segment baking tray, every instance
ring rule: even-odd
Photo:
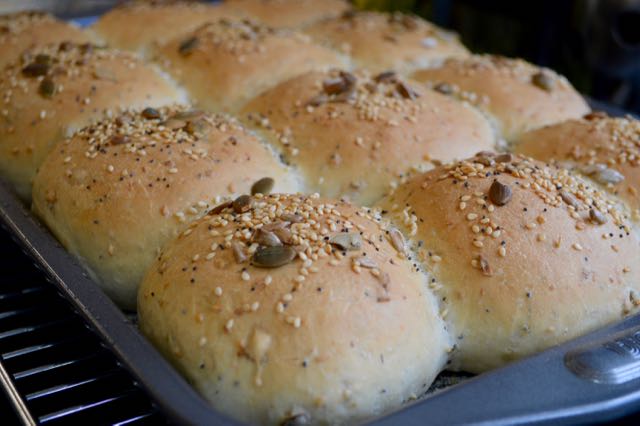
[[[396,411],[371,421],[371,425],[476,424],[582,423],[610,420],[640,410],[640,314],[621,322],[500,369],[474,377],[445,373],[440,376],[428,394]],[[13,193],[5,182],[0,181],[0,222],[46,276],[74,306],[139,382],[171,422],[179,424],[206,424],[235,425],[239,423],[217,412],[197,393],[138,331],[133,315],[125,315],[88,276],[82,267],[32,215]],[[591,100],[593,109],[607,110],[611,115],[623,115],[623,112]],[[96,17],[87,17],[73,20],[82,27],[92,23]]]

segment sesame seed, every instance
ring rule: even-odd
[[[251,307],[251,311],[255,312],[256,311],[259,309],[260,303],[257,301],[256,301],[252,303]]]
[[[484,246],[483,242],[478,240],[474,240],[473,243],[474,246],[480,248]]]
[[[178,173],[178,169],[176,168],[170,168],[168,171],[169,173],[174,174]]]
[[[628,267],[624,267],[623,269],[623,273],[628,273],[630,272],[630,268]]]
[[[500,246],[498,250],[498,253],[500,257],[505,257],[506,255],[506,248],[504,246]]]
[[[228,333],[233,327],[234,323],[234,319],[230,319],[226,322],[225,327],[225,329]]]
[[[581,251],[583,248],[579,243],[575,243],[571,246],[577,251]]]
[[[438,263],[442,261],[442,257],[437,255],[433,255],[431,258],[432,261],[436,263]]]
[[[474,213],[470,213],[468,215],[467,213],[466,219],[472,221],[470,220],[474,220],[477,219],[478,215]]]
[[[282,302],[277,302],[276,306],[276,310],[279,314],[280,313],[284,312],[284,306]]]
[[[294,296],[290,293],[286,293],[282,298],[283,301],[288,302],[292,301],[293,297]]]
[[[460,202],[459,206],[460,210],[465,210],[466,206],[467,206],[465,202]]]
[[[250,274],[245,270],[246,271],[242,271],[241,275],[241,279],[244,281],[249,281],[250,279]]]
[[[271,275],[267,275],[264,280],[265,285],[270,285],[272,283],[272,279]]]

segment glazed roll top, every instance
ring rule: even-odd
[[[387,13],[368,11],[348,11],[338,17],[321,21],[305,30],[317,41],[325,43],[350,55],[357,66],[379,72],[393,70],[404,73],[441,64],[446,57],[465,57],[469,55],[468,51],[458,40],[455,34],[441,29],[417,16],[399,13]]]
[[[242,421],[260,424],[329,424],[352,423],[392,409],[424,392],[444,363],[449,343],[435,301],[428,291],[424,275],[417,271],[391,236],[397,234],[367,210],[343,202],[302,195],[241,196],[190,226],[186,232],[166,246],[146,275],[139,294],[138,309],[141,329],[216,408]]]
[[[523,60],[487,55],[475,55],[468,58],[453,58],[448,60],[440,67],[417,71],[412,77],[428,84],[443,93],[464,99],[484,109],[492,118],[506,140],[513,143],[524,131],[573,118],[578,118],[590,111],[588,105],[565,78],[548,69],[539,68]]]
[[[0,111],[0,168],[2,175],[12,183],[20,196],[26,199],[30,198],[32,179],[47,153],[61,140],[77,129],[119,108],[149,105],[153,106],[177,101],[183,98],[175,88],[152,67],[144,64],[131,54],[96,47],[90,44],[80,45],[64,42],[60,44],[38,48],[25,52],[20,59],[5,68],[0,79],[0,90],[3,100],[3,105]]]
[[[491,127],[481,114],[471,107],[388,72],[372,76],[365,72],[351,74],[345,71],[333,70],[329,72],[311,72],[285,82],[255,98],[244,108],[241,115],[262,131],[269,140],[281,149],[287,161],[296,166],[305,177],[309,189],[331,197],[347,196],[357,203],[369,204],[382,196],[413,167],[428,166],[431,160],[449,160],[466,157],[479,150],[493,149],[495,141]]]
[[[637,236],[632,232],[624,209],[604,192],[566,170],[510,154],[482,153],[474,158],[441,167],[411,179],[380,204],[406,232],[425,267],[432,275],[432,285],[447,311],[445,319],[455,340],[456,349],[452,353],[452,369],[481,372],[563,342],[635,312],[640,301],[640,244]]]
[[[582,118],[568,121],[525,133],[515,148],[518,152],[546,161],[554,161],[563,167],[572,168],[588,177],[625,201],[632,210],[634,219],[640,222],[640,122],[632,117],[614,118],[602,113],[593,113]]]
[[[179,82],[189,91],[194,102],[209,110],[232,112],[238,110],[246,102],[264,90],[282,81],[307,71],[345,65],[345,61],[339,54],[326,48],[311,43],[307,36],[287,30],[278,30],[247,20],[219,20],[200,27],[190,35],[176,39],[166,44],[160,51],[160,61]]]
[[[305,26],[324,18],[329,18],[337,16],[351,8],[350,4],[344,0],[227,0],[223,3],[231,9],[275,28],[296,28]]]
[[[18,59],[24,50],[44,45],[66,41],[81,43],[90,42],[89,36],[71,24],[61,21],[46,13],[35,11],[27,11],[0,15],[0,70],[8,64]]]
[[[239,12],[233,10],[225,5],[191,1],[129,1],[111,10],[100,17],[91,29],[98,37],[112,47],[146,53],[151,49],[169,40],[191,31],[204,23],[226,17],[237,17]]]
[[[175,106],[157,109],[149,108],[127,111],[83,129],[57,146],[46,159],[34,182],[33,209],[69,251],[80,258],[95,279],[118,304],[127,309],[135,309],[137,289],[143,274],[164,243],[172,239],[194,219],[200,217],[219,200],[252,190],[266,192],[274,188],[283,191],[296,191],[296,183],[267,147],[232,119]]]

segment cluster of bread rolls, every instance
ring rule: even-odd
[[[541,350],[636,312],[640,299],[640,172],[640,123],[632,118],[613,118],[593,112],[564,77],[521,60],[469,53],[454,35],[412,15],[354,10],[342,0],[232,0],[217,4],[171,1],[133,2],[113,9],[84,31],[42,13],[24,13],[0,17],[0,50],[2,57],[0,127],[0,173],[69,251],[81,260],[95,280],[123,309],[138,310],[141,330],[217,409],[244,422],[293,425],[359,422],[395,409],[423,394],[442,369],[479,373]]]

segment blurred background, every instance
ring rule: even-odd
[[[457,31],[466,45],[476,52],[491,53],[522,57],[532,62],[555,69],[567,76],[577,89],[593,98],[640,114],[640,0],[547,0],[525,1],[503,0],[352,0],[359,8],[385,10],[398,10],[415,13],[444,27]],[[44,8],[64,17],[75,17],[103,12],[119,0],[0,0],[0,13],[17,9]]]
[[[400,10],[415,13],[442,26],[457,31],[466,45],[476,52],[492,53],[522,57],[534,63],[552,68],[567,76],[577,89],[595,99],[606,102],[640,114],[640,0],[539,0],[533,1],[485,0],[355,0],[356,5],[365,9]]]

